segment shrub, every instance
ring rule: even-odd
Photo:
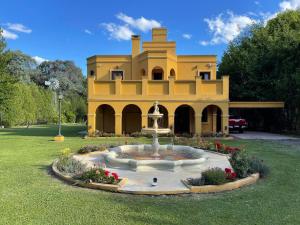
[[[209,169],[203,172],[201,178],[204,185],[218,185],[226,183],[227,181],[225,172],[220,168],[211,168],[213,169]]]
[[[111,173],[107,170],[105,170],[101,168],[94,168],[79,175],[75,176],[75,178],[81,180],[85,182],[91,182],[109,184],[117,184],[120,180],[119,181],[119,176],[115,173]]]
[[[97,145],[86,145],[88,146],[81,147],[78,151],[79,154],[84,154],[97,151],[104,151],[108,148],[107,147],[106,145],[95,146]]]
[[[61,172],[71,174],[79,174],[84,172],[86,168],[86,165],[75,159],[71,156],[61,156],[58,160],[57,165],[57,169]]]
[[[264,164],[263,160],[261,160],[257,158],[253,157],[255,158],[250,159],[250,168],[249,172],[252,173],[259,173],[260,175],[260,177],[266,177],[269,173],[269,168]]]
[[[235,151],[229,160],[230,162],[232,167],[236,173],[238,178],[244,178],[248,176],[250,169],[250,160],[248,156],[245,152],[246,151]]]

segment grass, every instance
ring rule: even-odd
[[[120,225],[133,224],[171,224],[240,225],[248,224],[255,225],[265,225],[300,224],[300,146],[277,142],[265,141],[226,141],[235,145],[245,145],[250,154],[256,155],[264,159],[271,169],[270,176],[254,185],[230,192],[215,194],[201,194],[197,195],[158,197],[127,195],[94,190],[89,190],[69,185],[53,177],[49,171],[49,166],[63,148],[69,147],[74,151],[87,144],[98,144],[108,142],[124,142],[125,138],[114,138],[82,139],[76,134],[84,127],[72,125],[63,127],[63,133],[67,139],[62,143],[56,143],[50,140],[56,133],[56,128],[52,126],[40,126],[29,128],[0,129],[0,224],[16,225],[21,224],[59,224],[63,225],[90,224]],[[140,138],[136,141],[151,141],[144,138]]]

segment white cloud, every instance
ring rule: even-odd
[[[300,8],[300,0],[286,0],[282,1],[279,5],[281,11],[291,10],[295,10]]]
[[[10,39],[14,40],[18,38],[18,35],[7,30],[3,29],[2,30],[3,32],[2,33],[3,37],[7,39]]]
[[[227,16],[228,17],[224,18],[223,14],[218,15],[216,18],[210,19],[207,18],[203,20],[208,24],[209,31],[212,33],[212,39],[209,41],[200,41],[200,44],[205,45],[203,46],[210,45],[214,45],[218,44],[227,43],[231,41],[239,35],[244,29],[253,24],[257,23],[257,21],[256,20],[244,15],[235,15],[235,14],[231,12],[227,12]]]
[[[117,25],[113,23],[102,23],[102,27],[103,25],[104,27],[109,34],[111,39],[119,40],[130,40],[132,35],[134,34],[132,30],[127,26],[129,25]]]
[[[14,31],[25,33],[30,33],[33,31],[22,24],[16,23],[8,23],[6,24],[7,28],[8,29]]]
[[[192,38],[192,35],[190,34],[184,33],[182,36],[183,38],[188,39],[188,40]]]
[[[131,26],[131,27],[141,31],[144,32],[146,32],[152,29],[152,28],[161,27],[161,25],[158,21],[151,19],[147,19],[143,17],[142,17],[135,19],[133,17],[127,16],[127,15],[123,13],[120,13],[116,15],[117,18],[122,21],[127,25]]]
[[[86,29],[83,31],[87,34],[92,35],[92,32],[90,30]]]
[[[36,56],[31,57],[35,60],[38,65],[45,61],[49,61],[47,59],[37,56]]]
[[[255,6],[256,5],[260,5],[260,2],[258,1],[254,1]]]

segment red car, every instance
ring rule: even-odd
[[[241,118],[241,117],[230,115],[229,120],[229,131],[238,131],[239,133],[243,133],[246,128],[247,128],[248,124],[246,120]]]

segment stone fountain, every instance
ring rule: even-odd
[[[143,128],[142,132],[149,134],[152,134],[153,139],[151,145],[146,144],[132,145],[125,145],[119,146],[109,149],[109,152],[105,156],[106,163],[113,168],[120,168],[138,170],[158,169],[174,171],[179,168],[190,169],[199,168],[206,159],[203,156],[204,152],[203,150],[194,148],[189,146],[177,145],[160,145],[158,139],[158,134],[167,134],[172,131],[168,128],[158,128],[158,119],[162,118],[164,115],[159,112],[158,102],[154,102],[154,111],[147,116],[153,120],[153,128]]]
[[[154,109],[153,113],[149,113],[148,116],[149,118],[153,120],[153,127],[151,128],[143,128],[142,131],[144,133],[152,134],[153,138],[152,145],[153,152],[152,156],[157,157],[159,157],[160,156],[159,151],[160,145],[158,141],[158,134],[167,134],[171,132],[172,131],[168,128],[159,128],[158,125],[158,119],[162,118],[164,116],[163,114],[159,112],[158,102],[157,100],[154,104]]]

